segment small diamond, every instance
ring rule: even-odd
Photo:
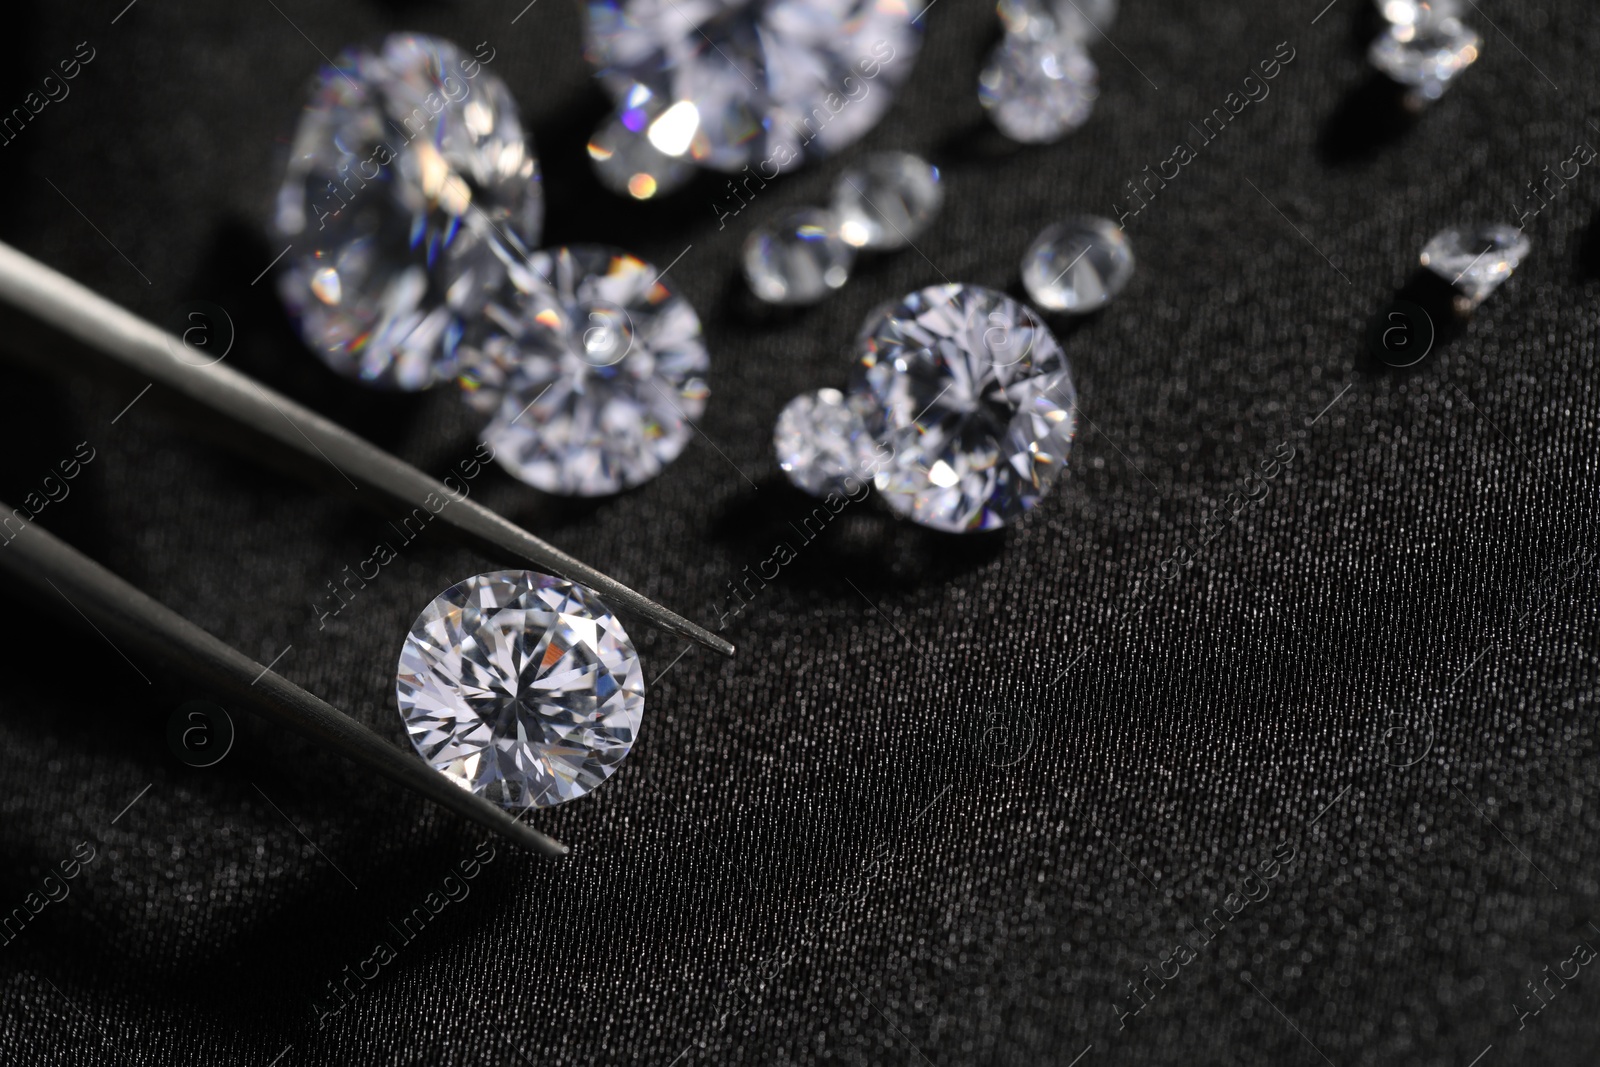
[[[417,617],[402,647],[397,676],[397,701],[411,741],[425,761],[463,788],[513,811],[557,805],[588,794],[615,771],[636,740],[645,707],[642,665],[622,625],[595,592],[558,578],[527,571],[501,571],[477,576],[447,589]]]
[[[831,212],[807,207],[791,213],[751,233],[743,248],[743,268],[750,289],[758,298],[768,303],[783,305],[813,304],[844,285],[854,264],[855,250],[841,236],[837,219]]]
[[[1466,296],[1472,306],[1478,305],[1509,277],[1531,250],[1530,240],[1519,229],[1503,224],[1485,224],[1474,227],[1450,227],[1436,234],[1423,249],[1420,257],[1421,265],[1454,285]]]
[[[833,210],[839,221],[840,236],[851,246],[876,250],[893,250],[907,246],[924,231],[942,206],[944,194],[939,169],[911,153],[894,152],[873,154],[842,174],[835,186]]]
[[[1022,280],[1032,300],[1043,308],[1077,314],[1095,311],[1109,303],[1131,280],[1136,262],[1124,232],[1108,219],[1091,216],[1083,216],[1052,225],[1040,233],[1022,260]]]
[[[860,493],[869,476],[870,448],[866,441],[863,420],[840,391],[826,388],[797,396],[783,409],[775,425],[774,446],[781,468],[796,487],[818,498],[834,494],[850,496]]]
[[[1060,36],[1037,40],[1009,33],[995,49],[979,78],[979,98],[996,127],[1008,138],[1025,143],[1047,143],[1058,139],[1082,126],[1089,118],[1098,95],[1096,66],[1080,44]]]
[[[709,391],[703,379],[710,364],[694,308],[662,284],[655,267],[617,249],[589,244],[536,252],[523,264],[509,263],[508,280],[471,328],[461,347],[469,368],[460,379],[470,406],[496,413],[481,435],[505,468],[525,483],[553,494],[593,496],[615,493],[647,481],[681,453],[693,431],[691,421],[703,412]]]
[[[696,166],[681,153],[669,154],[663,151],[657,142],[678,149],[677,143],[658,131],[669,128],[672,120],[667,107],[642,86],[637,86],[632,94],[595,133],[586,147],[597,176],[610,191],[640,200],[647,200],[672,192],[688,183],[696,172]]]
[[[1459,18],[1465,13],[1461,0],[1374,0],[1380,14],[1390,25],[1405,26],[1414,26],[1425,22],[1450,18]]]
[[[1109,31],[1116,18],[1118,6],[1117,0],[998,0],[997,11],[1006,33],[1022,36],[1033,40],[1064,39],[1084,44]]]
[[[502,274],[492,246],[505,241],[531,246],[537,242],[543,215],[537,163],[523,132],[515,103],[501,80],[450,42],[420,35],[393,34],[376,51],[353,47],[320,72],[296,131],[272,223],[276,236],[294,242],[277,286],[307,345],[335,371],[379,387],[418,391],[454,376],[462,318],[475,312]]]
[[[955,284],[926,288],[874,314],[857,340],[861,357],[850,388],[871,439],[885,458],[873,481],[891,507],[927,527],[952,532],[995,529],[1037,505],[1063,471],[1074,433],[1076,395],[1066,357],[1051,333],[1032,311],[999,292]]]
[[[1412,88],[1424,100],[1436,100],[1442,96],[1452,80],[1479,57],[1481,37],[1456,18],[1442,18],[1410,25],[1390,25],[1371,45],[1368,55],[1370,64],[1395,81]]]
[[[830,154],[854,142],[880,119],[912,68],[920,43],[923,0],[589,0],[585,51],[602,82],[620,104],[640,85],[679,108],[668,139],[686,144],[686,152],[697,164],[729,172],[760,166],[764,177],[797,166],[808,157]]]

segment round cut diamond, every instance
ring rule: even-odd
[[[841,237],[838,219],[830,212],[807,207],[791,213],[752,232],[743,248],[743,268],[750,289],[760,300],[777,305],[802,305],[816,303],[845,284],[855,260],[855,249]]]
[[[1060,138],[1082,126],[1089,118],[1098,95],[1097,67],[1079,42],[1059,35],[1036,40],[1020,34],[1007,34],[992,54],[979,79],[979,97],[992,122],[1006,136],[1022,143],[1047,143]]]
[[[469,405],[496,413],[481,435],[505,468],[524,482],[549,493],[585,496],[612,494],[650,480],[683,451],[709,394],[704,378],[710,366],[699,319],[692,307],[663,284],[655,267],[620,250],[602,246],[580,245],[535,252],[523,263],[507,257],[507,280],[472,326],[461,348],[468,368],[460,378]]]
[[[1505,224],[1484,224],[1472,227],[1450,227],[1436,234],[1423,249],[1420,258],[1421,265],[1457,287],[1474,307],[1479,304],[1507,279],[1531,250],[1531,242],[1519,229]]]
[[[1482,41],[1478,33],[1464,25],[1458,18],[1447,17],[1389,26],[1373,42],[1368,51],[1369,63],[1395,81],[1410,88],[1425,101],[1435,100],[1441,97],[1453,79],[1478,59]]]
[[[286,176],[277,199],[272,229],[292,244],[278,288],[307,345],[337,372],[380,387],[417,391],[453,377],[463,318],[475,313],[502,273],[493,246],[503,239],[534,246],[541,230],[542,198],[537,165],[509,90],[483,64],[445,40],[412,34],[393,34],[376,49],[352,48],[318,75],[294,137]]]
[[[841,237],[853,247],[877,250],[893,250],[907,246],[926,229],[942,205],[944,193],[938,168],[911,153],[895,152],[873,154],[841,175],[835,187],[833,207]]]
[[[398,705],[411,741],[424,760],[460,786],[514,811],[556,805],[587,794],[612,774],[635,742],[644,710],[644,684],[641,663],[621,624],[595,592],[558,578],[529,571],[500,571],[474,577],[445,590],[415,620],[401,650],[397,681]]]
[[[672,119],[660,132],[661,139],[700,165],[730,172],[762,164],[764,176],[799,165],[808,156],[830,154],[854,142],[877,122],[890,104],[894,89],[908,77],[920,43],[922,0],[588,0],[587,54],[612,96],[622,103],[639,84],[670,103]]]
[[[1134,271],[1134,257],[1124,232],[1108,219],[1091,216],[1082,216],[1046,227],[1031,245],[1022,262],[1022,280],[1032,300],[1043,308],[1077,314],[1092,312],[1104,306],[1126,286]]]
[[[870,450],[865,451],[865,428],[862,419],[839,390],[825,388],[797,396],[783,409],[775,425],[774,446],[781,468],[796,487],[814,496],[823,497],[833,494],[852,496],[860,492],[868,476]]]
[[[1074,434],[1076,395],[1065,353],[1035,313],[1003,294],[979,287],[952,284],[926,288],[874,314],[857,340],[861,356],[851,387],[863,411],[866,431],[882,456],[873,482],[891,507],[926,527],[953,532],[995,529],[1035,506],[1062,474]]]

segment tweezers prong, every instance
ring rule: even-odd
[[[191,365],[178,357],[182,341],[6,244],[0,243],[0,299],[170,388],[310,458],[324,460],[352,482],[378,489],[412,507],[428,507],[429,497],[452,501],[436,514],[447,523],[545,571],[593,588],[616,609],[731,657],[734,645],[542,540],[470,498],[456,497],[440,482],[310,410],[223,364]]]
[[[425,797],[480,826],[533,851],[555,855],[566,854],[567,846],[521,822],[488,800],[460,788],[419,759],[395,747],[373,731],[177,614],[34,523],[0,546],[0,565],[44,598],[62,597],[126,659],[128,653],[161,659],[184,671],[186,679],[210,690],[229,703],[298,732],[314,742]],[[12,510],[0,502],[0,515]]]

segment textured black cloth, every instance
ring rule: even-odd
[[[991,4],[939,0],[917,68],[885,121],[845,155],[773,183],[719,228],[728,190],[712,177],[657,205],[625,204],[597,189],[582,147],[607,105],[587,76],[576,4],[244,2],[71,2],[8,8],[0,115],[88,45],[71,89],[0,143],[0,237],[146,316],[170,325],[197,300],[225,308],[238,331],[229,362],[440,476],[473,452],[476,421],[451,395],[375,396],[336,379],[298,344],[262,273],[280,250],[262,235],[285,144],[319,55],[396,28],[489,44],[532,129],[548,180],[547,242],[610,241],[663,265],[704,317],[716,373],[702,436],[655,482],[596,504],[542,500],[495,469],[474,480],[474,496],[674,608],[715,625],[733,583],[789,542],[798,556],[727,621],[740,655],[726,662],[633,624],[652,683],[642,738],[613,782],[537,822],[575,847],[562,862],[514,854],[415,798],[240,714],[233,751],[211,769],[185,766],[167,745],[170,716],[201,693],[156,663],[129,663],[66,610],[6,590],[0,695],[1,912],[40,905],[0,946],[0,1061],[9,1064],[528,1063],[1337,1064],[1593,1063],[1600,989],[1580,941],[1598,945],[1597,629],[1595,168],[1529,193],[1599,133],[1591,119],[1600,24],[1584,0],[1476,4],[1483,58],[1427,113],[1408,119],[1363,62],[1368,0],[1180,4],[1129,0],[1108,41],[1093,42],[1102,91],[1092,122],[1058,146],[1021,149],[993,135],[974,96],[977,73],[999,33]],[[452,582],[501,565],[432,529],[322,628],[317,607],[403,510],[308,484],[174,407],[139,381],[72,371],[6,347],[0,499],[18,503],[85,442],[95,455],[36,521],[224,639],[404,745],[392,690],[400,638],[421,606]],[[1020,254],[1045,222],[1080,211],[1125,215],[1139,273],[1108,311],[1059,328],[1081,389],[1082,423],[1067,479],[1028,520],[992,537],[938,538],[854,504],[810,544],[790,527],[809,509],[775,469],[770,426],[796,392],[846,380],[848,339],[876,304],[943,279],[1017,290]],[[872,260],[826,305],[786,315],[753,314],[737,277],[740,242],[761,218],[821,202],[850,158],[888,147],[925,153],[945,167],[949,202],[916,249]],[[1535,251],[1506,286],[1413,369],[1391,371],[1367,353],[1370,324],[1410,279],[1426,238],[1452,221],[1519,219]],[[1127,184],[1163,170],[1182,140],[1194,156],[1134,214]],[[1234,94],[1254,96],[1209,144],[1198,128]],[[1269,83],[1245,79],[1288,54]]]

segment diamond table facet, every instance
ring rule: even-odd
[[[1450,227],[1436,234],[1423,249],[1420,258],[1421,265],[1452,284],[1463,293],[1472,307],[1478,305],[1507,279],[1531,250],[1531,243],[1521,230],[1505,224],[1483,224],[1471,227]]]
[[[874,314],[856,342],[861,356],[851,386],[869,436],[885,459],[873,482],[890,506],[921,525],[950,532],[988,531],[1013,520],[1040,502],[1064,471],[1074,432],[1076,395],[1065,353],[1035,313],[1003,294],[978,287],[952,284],[926,288]]]
[[[472,325],[461,347],[467,368],[460,378],[469,405],[496,414],[481,435],[503,467],[528,484],[553,494],[595,496],[615,493],[652,479],[682,452],[707,401],[709,359],[695,309],[661,282],[657,268],[618,249],[590,244],[537,251],[523,262],[507,257],[507,281]]]
[[[502,571],[476,576],[445,591],[417,617],[401,649],[396,696],[411,742],[425,761],[462,787],[514,811],[553,806],[587,794],[612,774],[635,742],[645,707],[642,665],[621,623],[593,591],[558,578],[527,571]]]
[[[476,312],[502,273],[493,245],[504,242],[532,247],[539,239],[543,207],[537,164],[509,91],[497,76],[448,41],[414,34],[393,34],[378,49],[352,48],[319,74],[297,128],[272,223],[276,235],[293,243],[277,286],[307,345],[335,371],[372,385],[400,390],[421,390],[453,376],[463,318]]]

